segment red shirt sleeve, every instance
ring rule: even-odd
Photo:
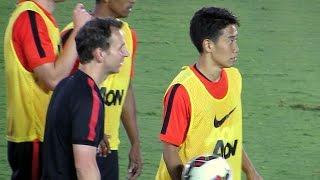
[[[42,17],[37,13],[33,11],[25,11],[18,17],[13,27],[13,42],[15,50],[21,63],[28,71],[32,71],[35,68],[43,64],[47,63],[54,62],[56,58],[56,55],[54,51],[53,45],[49,36],[48,30],[46,25]]]
[[[168,90],[166,94],[164,99],[163,118],[163,124],[160,135],[160,140],[177,146],[181,145],[184,141],[187,133],[190,121],[190,108],[191,110],[190,100],[187,92],[185,88],[180,84],[175,84]]]
[[[135,65],[134,67],[135,63],[134,62],[136,57],[137,45],[137,38],[136,31],[133,29],[131,29],[132,40],[133,44],[132,59],[131,73],[130,75],[131,79],[133,79],[135,70]]]

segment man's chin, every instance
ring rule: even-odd
[[[116,71],[112,71],[108,74],[114,74],[119,73],[119,70],[114,70]]]
[[[122,11],[121,14],[119,13],[117,18],[127,18],[129,16],[130,12],[131,11]]]

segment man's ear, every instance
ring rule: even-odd
[[[215,45],[213,41],[209,39],[204,39],[202,43],[203,52],[205,52],[209,53],[214,51],[215,49]]]
[[[106,52],[100,48],[95,48],[97,49],[93,50],[92,54],[93,54],[94,59],[99,63],[101,63],[106,55]]]

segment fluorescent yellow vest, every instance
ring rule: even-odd
[[[7,93],[7,107],[8,105],[7,114],[7,137],[8,141],[17,142],[21,142],[32,141],[36,139],[43,140],[44,129],[47,107],[51,96],[51,92],[45,92],[37,85],[33,74],[25,69],[20,62],[15,51],[12,40],[12,31],[14,23],[21,13],[28,10],[38,13],[44,20],[47,26],[50,38],[54,48],[55,53],[58,53],[58,46],[60,42],[59,30],[46,15],[41,8],[31,1],[26,1],[19,4],[12,14],[5,33],[4,47],[5,70]]]
[[[233,68],[227,68],[225,69],[228,81],[228,91],[226,95],[223,99],[215,99],[206,89],[202,83],[189,67],[185,67],[173,81],[169,87],[175,84],[182,84],[187,91],[190,99],[191,107],[191,116],[189,128],[184,142],[179,146],[179,155],[184,165],[185,164],[197,156],[207,154],[217,154],[226,158],[232,170],[232,175],[234,180],[241,179],[242,142],[242,119],[241,96],[241,76],[237,69]],[[164,180],[171,179],[166,168],[163,158],[161,158],[160,165],[156,177],[159,180]]]
[[[100,91],[104,100],[105,104],[105,133],[110,136],[109,141],[111,150],[118,150],[120,142],[119,136],[120,118],[122,110],[123,105],[125,101],[126,96],[131,76],[132,61],[133,49],[133,44],[131,30],[127,22],[122,21],[123,23],[122,29],[121,29],[124,34],[125,42],[127,48],[130,53],[130,56],[126,57],[123,64],[120,69],[119,73],[109,75],[107,79],[102,83]],[[62,32],[73,28],[73,24],[71,23],[64,28]]]

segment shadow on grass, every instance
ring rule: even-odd
[[[296,104],[288,106],[293,109],[298,109],[306,111],[320,111],[320,105],[316,105],[302,104]]]
[[[320,105],[314,105],[301,103],[295,104],[287,105],[284,100],[280,100],[279,105],[279,107],[287,107],[285,106],[292,108],[292,109],[296,109],[306,111],[320,111]]]

